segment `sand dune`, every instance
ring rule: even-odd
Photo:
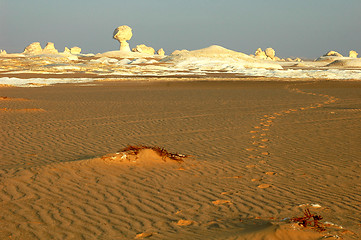
[[[0,239],[7,239],[201,239],[312,239],[337,235],[347,239],[358,239],[361,233],[359,223],[361,212],[359,204],[361,188],[359,174],[361,166],[359,153],[361,105],[359,96],[360,84],[339,82],[297,83],[287,82],[207,82],[121,83],[105,82],[92,86],[77,87],[65,85],[43,88],[3,88],[1,95],[10,99],[0,102],[0,108],[23,109],[32,107],[44,109],[44,112],[0,112],[1,129],[0,176]],[[113,156],[128,144],[142,144],[163,146],[170,151],[194,156],[181,163],[162,160],[151,152],[146,153],[144,159],[153,159],[150,164],[129,161],[126,165]],[[292,217],[302,216],[305,208],[323,216],[326,231],[321,233],[289,222]],[[20,97],[27,101],[17,101]]]
[[[237,69],[250,68],[283,69],[279,64],[272,61],[263,60],[251,57],[243,53],[230,50],[216,45],[212,45],[212,46],[202,49],[191,51],[184,51],[177,54],[172,55],[161,60],[165,62],[172,62],[176,67],[180,67],[186,69],[194,69],[194,68],[202,70],[208,69],[209,70]]]

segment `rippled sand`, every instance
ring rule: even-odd
[[[141,238],[158,239],[261,239],[266,236],[282,239],[318,239],[323,235],[355,239],[360,239],[361,161],[361,96],[361,82],[352,82],[170,82],[155,83],[143,82],[100,82],[93,85],[61,85],[39,88],[1,88],[0,109],[1,134],[0,169],[0,239],[125,239]],[[128,144],[159,145],[170,151],[191,155],[184,163],[160,162],[149,164],[127,164],[105,161],[101,156],[116,152]],[[286,219],[302,216],[305,207],[322,216],[327,231],[320,233],[291,223]]]

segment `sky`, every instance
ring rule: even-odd
[[[361,0],[201,0],[43,0],[0,0],[0,49],[4,49],[9,53],[22,52],[26,46],[33,42],[40,42],[43,48],[49,42],[54,42],[57,49],[62,52],[65,47],[77,46],[82,48],[82,53],[99,53],[119,49],[119,42],[113,39],[112,35],[115,28],[122,25],[129,25],[133,30],[133,36],[129,42],[131,49],[139,44],[145,44],[152,47],[156,50],[163,47],[167,55],[177,49],[193,50],[207,47],[211,45],[219,45],[229,49],[249,54],[253,54],[257,48],[274,48],[278,57],[298,57],[314,59],[334,49],[347,57],[350,50],[355,50],[361,54]]]

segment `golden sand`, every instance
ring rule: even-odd
[[[361,217],[360,144],[361,115],[360,82],[282,82],[156,82],[103,82],[90,86],[66,85],[38,88],[1,88],[0,109],[12,109],[12,111],[0,111],[1,132],[0,171],[0,239],[254,239],[264,239],[277,236],[281,239],[318,239],[323,236],[339,236],[345,239],[359,239],[361,235],[359,223]],[[194,156],[181,163],[166,161],[149,152],[124,164],[123,159],[114,155],[128,144],[140,144],[160,146],[170,151]],[[305,207],[322,216],[326,231],[320,233],[285,220],[301,215]],[[252,130],[265,122],[273,124],[257,131]],[[24,111],[20,109],[43,109],[43,111]],[[263,145],[254,145],[255,140]]]

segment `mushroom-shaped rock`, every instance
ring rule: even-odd
[[[114,30],[113,34],[113,38],[119,41],[120,43],[120,50],[130,52],[130,48],[128,43],[126,42],[132,38],[132,30],[129,26],[123,25],[124,26],[120,26]]]
[[[36,42],[32,43],[25,48],[23,53],[26,54],[33,55],[42,54],[42,50],[41,46],[39,42]]]
[[[81,52],[81,48],[74,46],[76,47],[72,47],[70,50],[71,54],[80,54]]]
[[[357,58],[358,54],[356,51],[352,50],[349,52],[349,57],[352,58]]]
[[[271,48],[267,48],[265,51],[266,56],[272,59],[274,59],[275,55],[275,50]]]
[[[6,55],[8,53],[6,51],[1,49],[0,51],[0,55]]]
[[[58,50],[56,49],[55,48],[54,43],[50,42],[49,41],[43,50],[43,53],[46,54],[58,54]]]
[[[158,55],[160,56],[164,56],[165,54],[165,52],[163,48],[160,48],[157,52]]]
[[[263,52],[261,48],[258,48],[255,53],[255,57],[262,59],[266,59],[267,57],[264,51]]]
[[[341,54],[335,51],[329,51],[328,53],[323,56],[330,56],[343,57]]]
[[[134,52],[144,53],[154,55],[155,51],[152,47],[149,47],[143,44],[139,45],[137,45],[135,49],[134,47],[132,50]]]

